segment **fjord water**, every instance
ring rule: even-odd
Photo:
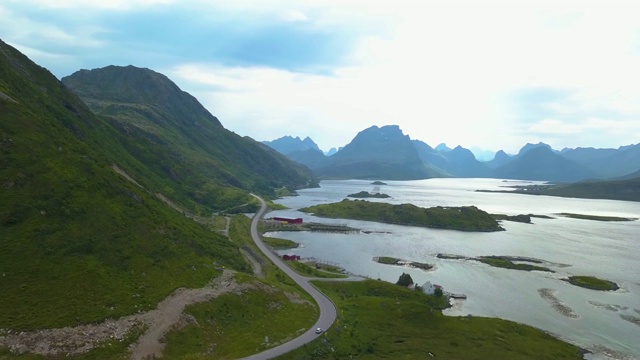
[[[297,211],[301,207],[340,201],[349,194],[374,189],[369,180],[322,181],[320,188],[299,190],[299,196],[283,198],[277,201],[290,209],[271,212],[270,216],[302,217],[306,221],[342,224],[366,231],[350,234],[297,232],[276,232],[269,235],[299,242],[302,246],[285,252],[339,264],[351,273],[395,282],[403,271],[409,273],[418,285],[428,281],[442,285],[446,291],[467,294],[468,300],[458,301],[444,313],[453,316],[468,315],[498,317],[532,325],[595,353],[586,358],[640,358],[640,229],[640,221],[620,222],[607,222],[566,218],[556,214],[569,213],[640,218],[640,203],[621,201],[597,200],[482,192],[474,190],[506,190],[505,186],[533,184],[529,182],[489,179],[430,179],[415,181],[387,181],[380,189],[392,198],[378,200],[395,204],[411,203],[421,207],[474,205],[490,213],[550,215],[555,219],[532,218],[533,225],[503,221],[504,232],[480,233],[430,229],[342,219],[322,219]],[[544,260],[543,266],[553,269],[555,273],[521,271],[497,268],[470,260],[449,260],[435,258],[438,253],[468,256],[499,255],[521,256]],[[578,287],[561,280],[572,275],[587,275],[614,281],[621,286],[616,292],[603,292]],[[389,256],[436,265],[431,271],[378,264],[371,259],[376,256]],[[539,289],[550,289],[552,300],[540,296]],[[564,311],[556,310],[564,304]]]

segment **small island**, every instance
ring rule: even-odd
[[[536,271],[555,272],[548,268],[536,265],[527,264],[521,262],[537,263],[541,263],[541,261],[532,259],[518,257],[500,256],[484,256],[473,259],[491,266],[509,269],[519,270],[526,271]],[[514,261],[518,261],[520,263],[515,263]]]
[[[379,186],[383,185],[387,185],[387,184],[381,181],[375,181],[370,184],[372,185],[377,185]]]
[[[444,229],[475,232],[505,231],[490,214],[473,206],[451,207],[440,207],[423,208],[410,204],[393,205],[388,203],[372,202],[361,200],[350,200],[346,199],[341,202],[317,205],[300,209],[300,211],[311,213],[320,217],[349,219],[370,221],[401,225],[416,226],[439,229]]]
[[[511,256],[490,256],[470,257],[440,253],[435,256],[440,259],[461,260],[471,260],[480,262],[495,267],[517,270],[528,271],[537,271],[554,272],[554,271],[546,267],[531,264],[540,264],[544,262],[540,260],[525,257]]]
[[[403,266],[407,265],[411,267],[418,268],[424,270],[430,270],[435,266],[430,264],[410,261],[405,260],[391,257],[382,256],[380,257],[374,257],[373,259],[374,261],[382,264],[393,265]]]
[[[590,276],[571,276],[564,280],[574,285],[594,290],[607,291],[614,291],[619,289],[619,285],[614,282],[609,281]]]
[[[387,198],[391,197],[387,194],[379,193],[372,193],[365,191],[360,191],[360,192],[352,194],[350,194],[346,197],[355,198]]]
[[[590,215],[571,213],[559,213],[558,215],[570,218],[586,220],[605,221],[631,221],[638,220],[633,218],[616,217],[606,216]]]
[[[491,214],[495,220],[501,220],[531,224],[531,216],[529,215],[522,215],[524,214],[516,215],[495,214]]]

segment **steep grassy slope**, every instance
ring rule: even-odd
[[[128,141],[106,122],[94,116],[86,106],[49,72],[35,64],[16,50],[0,41],[0,118],[0,295],[0,328],[27,329],[73,325],[126,314],[151,307],[179,286],[201,286],[218,273],[214,263],[247,270],[236,246],[165,205],[152,194],[122,177],[111,168],[115,161],[143,166],[128,155],[122,145]]]
[[[147,186],[169,192],[172,199],[176,199],[196,212],[219,211],[250,201],[245,190],[254,191],[269,196],[274,196],[273,189],[283,187],[296,188],[308,185],[311,175],[309,170],[291,161],[276,151],[247,137],[241,137],[228,130],[193,97],[182,90],[165,76],[151,70],[129,66],[125,67],[109,66],[101,69],[81,70],[61,80],[84,100],[94,112],[100,115],[132,140],[124,144],[129,152],[154,174],[147,174],[134,164],[124,164],[125,171],[139,177],[147,178]]]

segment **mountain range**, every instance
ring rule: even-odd
[[[373,126],[358,133],[351,142],[331,156],[326,156],[318,149],[304,148],[300,141],[290,143],[287,156],[291,159],[307,166],[320,178],[334,178],[399,179],[404,180],[437,177],[489,177],[510,179],[570,182],[585,180],[609,179],[626,176],[640,170],[640,144],[621,147],[617,149],[602,149],[584,148],[556,150],[543,143],[524,145],[516,155],[509,155],[500,149],[490,161],[479,161],[469,149],[458,146],[452,149],[441,143],[434,148],[419,140],[412,139],[395,124],[380,127]],[[311,139],[304,139],[314,144]]]

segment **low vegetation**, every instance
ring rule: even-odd
[[[494,318],[470,317],[450,317],[442,315],[440,310],[448,305],[445,297],[438,298],[381,281],[368,280],[363,282],[342,283],[317,282],[316,286],[331,297],[339,309],[337,322],[314,342],[278,358],[283,359],[423,359],[427,358],[460,359],[583,359],[579,348],[561,341],[542,331],[529,326]]]
[[[393,205],[385,203],[371,202],[360,200],[353,201],[345,199],[341,202],[317,205],[300,209],[301,211],[311,213],[319,217],[340,218],[373,221],[394,224],[426,227],[430,228],[485,232],[498,231],[504,230],[491,215],[474,206],[454,207],[441,207],[423,208],[410,204]]]
[[[609,291],[614,291],[619,289],[619,285],[614,282],[597,278],[592,276],[572,276],[565,280],[574,285],[594,290]]]
[[[201,359],[219,358],[234,359],[250,355],[267,349],[301,334],[313,325],[317,317],[317,310],[313,305],[273,287],[262,286],[256,283],[256,287],[240,294],[232,293],[221,296],[212,301],[188,306],[185,311],[192,319],[186,327],[172,331],[166,336],[167,346],[163,354],[163,358],[174,359],[178,358]]]
[[[269,237],[263,236],[262,239],[264,243],[268,245],[274,249],[278,249],[279,250],[296,248],[300,245],[299,244],[291,240],[286,239]]]
[[[265,221],[261,221],[259,225],[259,230],[263,233],[271,231],[309,231],[316,232],[339,233],[351,233],[360,231],[361,230],[344,225],[325,224],[312,222],[308,222],[300,224],[291,224],[267,220]]]
[[[390,257],[383,256],[379,257],[374,257],[373,260],[378,263],[390,265],[408,266],[422,269],[423,270],[429,270],[433,268],[433,265],[425,263],[416,262]]]
[[[481,262],[491,266],[509,269],[528,271],[538,271],[555,272],[552,270],[545,267],[531,264],[531,263],[538,264],[543,262],[540,260],[523,257],[511,256],[490,256],[470,257],[446,254],[437,254],[436,257],[441,259],[462,260],[472,260]]]
[[[540,266],[523,263],[514,263],[514,260],[507,257],[492,256],[483,257],[475,258],[474,260],[496,267],[518,270],[529,271],[536,271],[555,272],[548,268]]]
[[[513,193],[532,195],[540,195],[564,197],[594,199],[604,199],[628,201],[640,201],[640,177],[631,179],[602,181],[583,181],[570,184],[544,185],[515,186],[513,190],[476,190],[480,192],[490,192]]]
[[[327,271],[323,270],[320,266],[316,266],[316,263],[297,261],[287,261],[287,265],[300,274],[306,276],[310,277],[325,278],[345,278],[348,276],[343,274],[332,271]]]
[[[637,219],[620,217],[605,216],[591,215],[571,213],[561,213],[557,215],[560,215],[566,217],[577,219],[589,220],[602,221],[611,221],[615,222],[624,221],[632,221]]]
[[[522,214],[518,215],[493,214],[491,214],[492,217],[497,220],[502,220],[516,222],[527,223],[531,224],[531,215],[526,215]]]
[[[372,193],[365,191],[360,191],[360,192],[352,194],[347,195],[347,197],[354,198],[389,198],[391,197],[387,194],[379,193]]]

